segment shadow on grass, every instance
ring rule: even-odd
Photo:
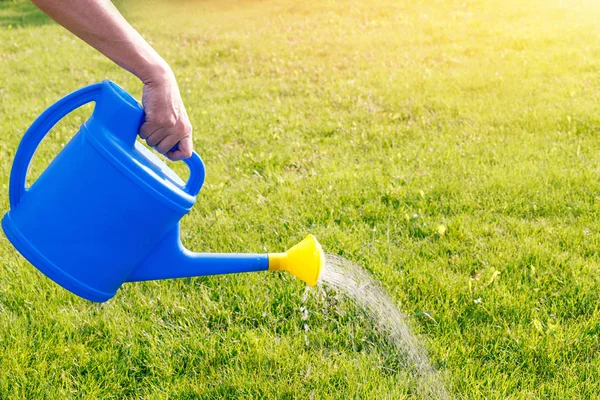
[[[16,1],[10,0],[0,0],[0,29],[8,29],[20,27],[35,26],[39,26],[52,23],[52,20],[48,17],[29,1],[21,0]]]

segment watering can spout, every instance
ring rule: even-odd
[[[311,234],[300,243],[284,253],[256,254],[206,253],[195,253],[188,250],[181,243],[178,224],[173,230],[168,233],[154,250],[139,267],[134,270],[127,280],[128,282],[214,275],[245,272],[286,270],[312,286],[317,283],[324,259],[322,248]]]
[[[308,235],[305,239],[284,253],[271,253],[268,255],[269,259],[269,271],[283,270],[287,271],[311,286],[315,286],[319,279],[325,260],[324,253],[321,246],[317,240],[313,235]]]

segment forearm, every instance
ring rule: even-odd
[[[148,84],[166,74],[172,73],[167,64],[158,54],[124,18],[109,0],[31,0],[35,5],[57,22],[110,59],[139,78],[144,84]]]
[[[192,128],[187,114],[173,73],[168,65],[124,18],[109,0],[32,0],[32,2],[53,19],[110,59],[139,78],[144,84],[142,103],[145,113],[145,119],[138,133],[150,145],[174,161],[191,157],[193,147],[192,136]]]

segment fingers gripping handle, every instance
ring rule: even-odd
[[[92,101],[96,101],[102,88],[103,83],[97,83],[78,90],[66,96],[48,108],[39,116],[25,133],[17,150],[11,172],[9,191],[10,207],[13,208],[17,205],[26,189],[26,177],[29,165],[34,154],[41,141],[57,122],[74,110]]]

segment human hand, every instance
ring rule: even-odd
[[[180,94],[173,72],[169,69],[162,72],[152,79],[145,81],[143,90],[142,103],[146,115],[145,120],[139,131],[140,137],[146,140],[147,144],[174,161],[185,159],[191,157],[193,148],[192,135],[192,128]],[[171,150],[177,145],[176,151]]]

